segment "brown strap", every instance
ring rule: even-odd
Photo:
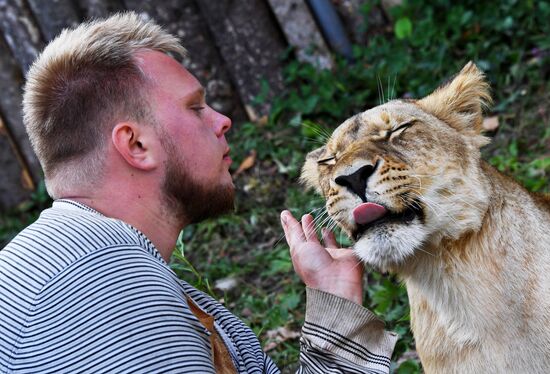
[[[201,323],[210,333],[210,339],[212,360],[217,374],[236,374],[238,373],[235,367],[225,344],[215,329],[214,324],[214,317],[213,317],[205,312],[196,305],[191,298],[187,297],[187,301],[191,311]]]

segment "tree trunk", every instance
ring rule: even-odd
[[[49,41],[55,38],[64,28],[68,28],[74,26],[80,22],[80,16],[77,12],[77,10],[70,0],[58,0],[54,1],[46,0],[27,0],[38,24],[45,40]]]
[[[183,45],[187,49],[189,54],[184,60],[184,64],[192,74],[196,76],[205,87],[208,95],[208,103],[216,110],[229,116],[234,119],[244,119],[244,114],[240,100],[230,82],[230,76],[206,26],[203,18],[194,0],[167,0],[156,3],[143,2],[138,0],[124,0],[126,7],[139,13],[145,18],[152,19],[163,26],[167,31],[179,37]]]
[[[340,0],[335,2],[335,6],[338,13],[342,20],[348,34],[354,44],[363,45],[367,45],[370,36],[386,32],[387,22],[383,9],[380,5],[372,5],[373,1],[363,0]],[[366,4],[371,4],[369,13],[366,15],[362,9]]]
[[[4,40],[0,36],[0,82],[2,82],[2,90],[0,90],[0,111],[4,120],[4,126],[8,128],[3,133],[11,133],[13,140],[17,145],[15,147],[23,163],[28,166],[32,179],[37,183],[41,178],[41,168],[32,148],[23,124],[21,111],[22,95],[22,88],[24,81],[21,71]]]
[[[4,211],[17,205],[29,197],[34,186],[28,174],[27,170],[23,168],[14,150],[12,141],[1,117],[0,118],[0,170],[2,170],[2,178],[0,178],[0,211]]]
[[[0,0],[0,28],[8,45],[19,64],[23,72],[26,73],[28,69],[38,54],[44,48],[44,44],[39,30],[32,15],[23,0]]]
[[[271,7],[278,21],[282,28],[288,42],[296,51],[296,56],[298,60],[308,62],[320,68],[331,68],[333,64],[329,50],[315,22],[315,20],[304,0],[268,0]]]
[[[253,120],[257,117],[268,113],[271,100],[282,91],[282,64],[281,59],[286,49],[286,42],[266,2],[259,0],[238,1],[224,0],[203,0],[197,2],[206,20],[239,93],[245,104],[249,117]],[[262,103],[256,103],[255,98],[262,96]],[[267,82],[268,88],[262,82]]]
[[[81,13],[84,19],[99,18],[104,18],[108,17],[111,13],[123,11],[124,9],[122,2],[119,0],[77,0],[78,5]]]

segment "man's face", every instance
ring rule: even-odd
[[[184,222],[196,222],[231,210],[233,206],[234,185],[228,169],[231,163],[228,145],[224,135],[232,126],[229,118],[215,111],[206,104],[203,88],[194,76],[185,69],[176,61],[163,53],[150,51],[139,54],[140,66],[152,82],[152,88],[147,89],[150,106],[158,127],[157,132],[164,150],[165,173],[162,190],[168,209]]]

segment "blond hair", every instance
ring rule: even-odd
[[[148,106],[143,94],[146,80],[138,65],[135,55],[142,50],[152,50],[184,56],[186,52],[177,39],[152,22],[143,21],[134,12],[118,13],[104,20],[96,20],[84,23],[73,29],[66,29],[50,43],[37,58],[28,72],[23,101],[24,123],[32,145],[42,166],[49,194],[54,198],[62,197],[75,186],[93,185],[100,179],[105,157],[104,147],[107,143],[110,131],[117,122],[126,120],[147,121],[149,114]]]

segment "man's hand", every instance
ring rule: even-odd
[[[363,296],[363,265],[354,255],[351,249],[339,248],[332,231],[323,228],[322,232],[324,246],[320,243],[315,230],[312,216],[308,214],[303,216],[301,224],[294,218],[290,212],[285,210],[281,214],[281,220],[287,242],[289,246],[294,269],[307,286],[345,298],[358,304],[362,304]]]

